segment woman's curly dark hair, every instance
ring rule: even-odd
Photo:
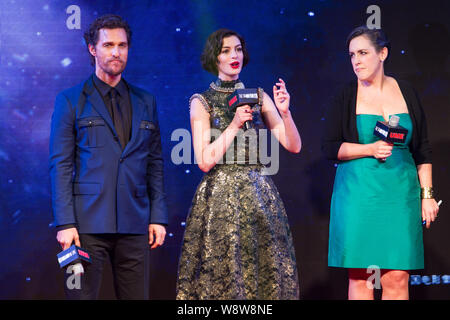
[[[201,62],[203,69],[217,76],[218,74],[218,70],[217,65],[218,61],[218,57],[221,51],[223,44],[223,39],[232,36],[236,36],[240,40],[243,52],[244,57],[243,62],[243,66],[247,65],[249,61],[249,55],[246,46],[244,38],[236,32],[228,29],[219,29],[210,35],[207,40],[201,56]]]
[[[85,32],[84,37],[87,47],[89,44],[95,47],[98,41],[99,37],[99,29],[114,29],[121,28],[125,30],[127,37],[128,47],[131,43],[132,32],[127,22],[117,15],[111,14],[107,14],[97,18],[89,27]],[[88,46],[89,57],[90,55],[92,65],[95,65],[95,58],[91,55],[89,51],[89,47]]]

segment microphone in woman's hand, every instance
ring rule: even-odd
[[[373,134],[378,137],[382,140],[388,143],[394,144],[395,143],[404,143],[408,134],[408,130],[398,124],[400,119],[397,115],[392,115],[388,122],[384,121],[377,121]],[[379,159],[379,161],[384,162],[387,160],[385,159]]]
[[[392,115],[388,122],[384,121],[377,121],[373,134],[378,137],[382,140],[389,143],[404,143],[408,134],[408,130],[402,126],[398,125],[399,121],[399,117],[395,115]]]
[[[249,89],[237,88],[227,99],[227,103],[230,109],[234,110],[238,107],[245,105],[249,105],[252,107],[257,104],[262,105],[263,94],[261,89]],[[244,123],[244,130],[252,129],[252,124],[249,120]]]

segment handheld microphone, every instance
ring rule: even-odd
[[[408,130],[402,126],[398,125],[400,119],[397,115],[392,115],[388,122],[384,121],[377,121],[373,134],[378,137],[382,140],[391,144],[398,143],[404,143],[408,134]],[[380,162],[385,162],[387,159],[379,159]]]
[[[262,105],[263,97],[262,88],[254,88],[250,89],[238,88],[227,98],[227,102],[230,109],[234,110],[238,107],[245,105],[249,105],[252,107],[257,104]],[[246,121],[244,124],[244,130],[252,129],[252,122]]]
[[[69,265],[73,265],[73,271],[75,275],[83,274],[84,272],[83,263],[91,263],[91,259],[89,253],[83,249],[75,245],[73,245],[67,249],[62,251],[57,255],[58,261],[61,269]]]
[[[388,122],[384,121],[377,121],[373,134],[378,137],[382,140],[389,143],[404,143],[408,134],[408,130],[402,126],[398,125],[400,119],[397,115],[392,115]]]

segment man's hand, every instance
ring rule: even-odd
[[[61,246],[63,250],[65,250],[69,248],[72,244],[74,241],[76,246],[81,247],[80,241],[79,240],[79,236],[76,228],[70,228],[58,231],[57,236],[57,240]]]
[[[151,249],[157,248],[159,246],[163,245],[166,233],[166,230],[164,226],[157,224],[150,224],[149,227],[149,244],[151,245]]]

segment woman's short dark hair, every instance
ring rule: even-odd
[[[240,41],[242,48],[244,57],[243,62],[243,66],[247,65],[249,61],[249,55],[246,46],[244,38],[236,32],[228,29],[219,29],[210,35],[207,40],[201,56],[201,62],[203,69],[217,76],[218,74],[218,67],[217,69],[218,57],[221,52],[223,44],[223,39],[232,36],[236,36]]]
[[[125,30],[127,37],[128,47],[131,43],[132,32],[127,22],[117,15],[111,14],[106,14],[96,19],[89,27],[84,34],[84,38],[87,46],[90,45],[94,46],[98,43],[99,35],[99,29],[114,29],[121,28]],[[91,60],[91,64],[94,65],[95,63],[95,58],[89,53]]]
[[[391,49],[390,43],[385,33],[380,29],[370,29],[366,26],[359,26],[351,31],[347,38],[346,44],[348,49],[351,40],[359,36],[363,35],[367,37],[375,48],[378,53],[385,47],[388,49],[388,57],[390,53],[390,47]]]

